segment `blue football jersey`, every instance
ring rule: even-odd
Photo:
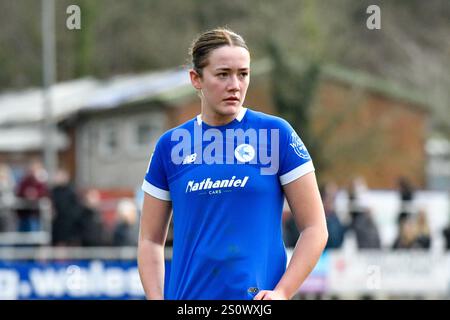
[[[203,122],[199,116],[163,134],[155,146],[142,187],[145,192],[157,198],[172,202],[174,235],[173,240],[173,254],[169,279],[165,286],[165,299],[252,299],[259,290],[273,290],[286,270],[286,255],[282,237],[282,212],[284,197],[282,186],[314,170],[311,158],[301,139],[289,124],[283,119],[242,107],[240,112],[234,120],[224,126],[211,126]]]

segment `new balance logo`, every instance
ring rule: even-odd
[[[186,156],[183,161],[182,164],[187,164],[192,163],[196,160],[197,154],[198,153],[194,153],[194,154]]]

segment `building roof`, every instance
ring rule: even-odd
[[[190,84],[190,80],[186,69],[176,69],[160,72],[154,72],[135,75],[117,76],[106,82],[101,84],[96,91],[85,104],[83,109],[101,109],[114,108],[122,105],[144,100],[160,98],[166,94],[186,88],[192,89],[189,92],[194,92]]]
[[[0,128],[0,152],[16,152],[37,151],[41,150],[44,145],[44,136],[41,128],[36,125],[28,125],[24,126],[16,126],[9,128]],[[58,150],[63,150],[68,144],[68,139],[60,132],[55,132],[52,137],[53,141],[55,141],[55,145]]]
[[[0,95],[0,126],[5,125],[9,125],[42,121],[43,117],[43,104],[44,98],[42,89],[36,88],[22,91],[18,91],[10,92]],[[66,115],[80,108],[97,87],[97,82],[91,78],[83,79],[60,83],[53,86],[50,91],[53,103],[52,107],[55,118],[62,118]]]
[[[50,91],[53,118],[57,121],[61,120],[81,110],[112,108],[135,101],[144,100],[190,85],[189,78],[186,70],[178,69],[159,72],[152,72],[134,75],[127,75],[117,76],[105,81],[97,80],[92,77],[55,84]],[[44,99],[43,91],[40,87],[21,91],[10,92],[0,95],[0,126],[39,122],[44,119],[43,107]]]
[[[56,84],[50,89],[53,119],[58,122],[68,118],[72,115],[83,111],[113,108],[136,101],[152,99],[158,97],[162,99],[171,97],[169,92],[186,91],[195,92],[190,85],[190,81],[186,70],[177,69],[158,72],[150,72],[141,74],[117,76],[105,81],[98,80],[90,77]],[[12,91],[0,95],[0,152],[19,152],[37,150],[41,150],[45,143],[42,127],[38,125],[44,121],[43,105],[44,101],[44,94],[42,88],[33,88],[21,91]],[[56,146],[60,149],[67,145],[67,140],[61,132],[55,135]]]

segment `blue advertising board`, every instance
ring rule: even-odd
[[[52,260],[50,261],[0,261],[0,299],[16,300],[21,299],[144,299],[145,295],[141,284],[137,267],[137,262],[133,260],[118,261],[102,260],[68,260],[62,261]],[[170,262],[166,260],[166,277],[170,274]]]

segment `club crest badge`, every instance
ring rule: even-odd
[[[235,148],[235,156],[237,160],[244,163],[249,162],[254,159],[256,152],[255,154],[255,149],[249,144],[241,144]]]
[[[290,145],[298,156],[303,159],[310,159],[310,156],[304,144],[296,132],[292,132],[290,140]]]

